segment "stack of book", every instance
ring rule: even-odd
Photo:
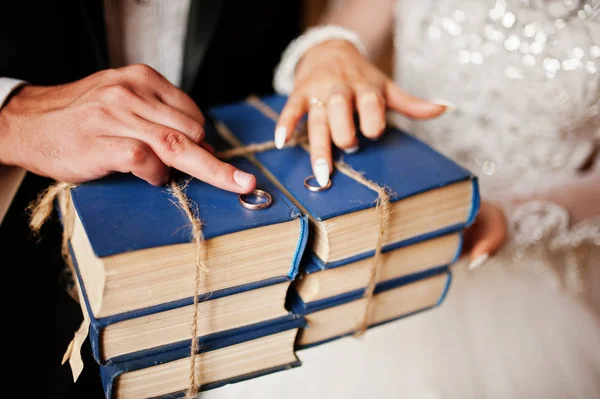
[[[115,175],[104,179],[83,184],[71,190],[70,198],[59,199],[60,209],[65,210],[68,201],[72,201],[75,213],[73,232],[70,242],[82,307],[90,319],[89,337],[93,354],[100,366],[106,397],[111,398],[145,398],[183,392],[189,385],[190,350],[197,247],[191,242],[191,223],[168,187],[155,187],[131,175]],[[253,211],[242,208],[236,194],[225,192],[197,180],[191,180],[184,189],[193,211],[197,211],[202,221],[207,254],[205,263],[210,272],[202,276],[198,308],[198,332],[199,346],[197,379],[205,389],[300,365],[294,353],[294,342],[298,329],[306,324],[303,319],[284,308],[288,287],[297,273],[308,235],[308,220],[257,168],[243,158],[231,160],[235,166],[256,176],[258,185],[273,196],[269,209]]]
[[[222,191],[197,180],[190,180],[184,191],[203,224],[209,273],[203,276],[198,305],[198,379],[205,389],[300,365],[293,349],[319,344],[354,332],[367,306],[364,296],[378,235],[377,194],[365,185],[341,173],[333,172],[331,188],[318,192],[309,191],[304,183],[311,172],[310,154],[300,145],[279,150],[273,149],[229,160],[237,167],[257,176],[257,187],[271,194],[273,201],[269,208],[255,212],[242,207],[236,194]],[[196,246],[190,242],[192,225],[168,187],[154,187],[131,175],[116,175],[72,188],[70,198],[62,198],[61,210],[71,201],[76,215],[70,242],[83,309],[91,319],[90,340],[94,356],[100,365],[107,398],[141,398],[180,395],[189,386],[190,322],[193,311]],[[345,164],[390,191],[391,216],[385,232],[380,271],[367,324],[374,326],[436,305],[443,299],[450,282],[449,266],[460,255],[461,230],[473,220],[479,206],[477,183],[470,173],[412,137],[391,128],[378,142],[361,141],[361,152],[343,156]],[[273,114],[281,111],[286,99],[281,96],[264,97],[259,107],[245,102],[214,108],[209,113],[228,143],[207,123],[207,140],[217,151],[230,148],[233,140],[244,146],[271,141],[275,125]],[[308,239],[310,248],[300,262]]]
[[[439,305],[448,291],[451,278],[449,267],[460,255],[463,229],[472,223],[479,208],[478,180],[469,172],[420,141],[390,126],[378,142],[360,139],[360,151],[353,154],[337,154],[346,165],[389,191],[392,210],[385,237],[382,257],[368,321],[371,327]],[[288,296],[288,308],[307,319],[308,325],[298,336],[297,348],[314,346],[355,332],[363,318],[367,300],[364,296],[377,239],[378,225],[376,210],[377,193],[342,173],[333,173],[331,188],[318,192],[309,191],[303,184],[305,177],[311,174],[310,154],[300,146],[256,154],[257,159],[310,220],[311,228],[311,241],[298,278]],[[275,125],[272,118],[248,104],[236,104],[214,110],[212,114],[246,145],[267,140]],[[285,104],[285,98],[274,96],[261,99],[264,104],[278,114]]]

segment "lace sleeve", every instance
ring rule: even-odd
[[[571,226],[569,212],[562,206],[552,202],[535,200],[515,207],[509,214],[509,225],[514,243],[519,247],[527,247],[542,244],[552,251],[566,250],[588,244],[593,245],[600,245],[600,215],[594,215]]]
[[[599,230],[600,226],[600,155],[596,155],[593,160],[592,167],[585,173],[581,172],[573,175],[562,183],[551,188],[518,205],[513,205],[506,211],[514,231],[514,239],[519,243],[526,243],[546,237],[552,237],[549,243],[552,247],[557,249],[569,245],[577,245],[581,242],[591,241],[600,246]]]
[[[570,291],[576,294],[583,294],[589,291],[590,281],[590,272],[589,267],[594,258],[589,256],[593,247],[600,247],[600,215],[593,215],[574,224],[570,222],[570,215],[566,208],[556,203],[546,201],[534,200],[517,206],[507,213],[508,217],[511,240],[510,249],[515,260],[531,255],[538,260],[530,266],[537,268],[541,265],[550,264],[559,277],[558,281]]]
[[[543,193],[535,196],[526,201],[518,201],[504,205],[508,221],[513,254],[517,259],[535,251],[535,258],[551,260],[547,263],[553,264],[563,284],[572,292],[581,293],[586,292],[589,284],[588,278],[589,272],[588,267],[591,263],[590,250],[594,247],[600,247],[600,157],[596,156],[589,172],[574,174],[568,180]]]

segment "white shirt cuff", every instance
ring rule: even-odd
[[[0,77],[0,110],[4,104],[6,100],[12,92],[23,85],[27,84],[27,82],[22,80],[10,78]]]

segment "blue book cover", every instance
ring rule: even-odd
[[[360,138],[360,150],[353,154],[345,154],[335,151],[334,158],[343,160],[349,166],[363,174],[365,178],[389,189],[392,204],[416,195],[461,182],[470,181],[472,185],[469,215],[461,222],[397,242],[388,243],[384,248],[388,250],[445,233],[459,230],[472,223],[479,208],[479,197],[477,179],[468,171],[415,138],[393,127],[388,127],[386,133],[376,142]],[[304,179],[312,174],[310,154],[299,145],[278,150],[270,150],[255,154],[257,159],[289,192],[311,217],[312,221],[321,222],[343,215],[354,213],[375,207],[377,195],[374,191],[340,172],[331,174],[331,189],[319,192],[311,192],[304,187]],[[245,145],[273,140],[275,122],[249,103],[244,102],[215,108],[210,111],[211,116],[222,123]],[[374,249],[342,259],[325,261],[315,256],[315,262],[321,263],[321,268],[335,267],[374,255]],[[264,103],[277,112],[283,108],[286,98],[278,95],[261,98]]]
[[[434,306],[428,306],[424,308],[383,321],[369,325],[369,329],[382,325],[422,312],[441,305],[448,293],[451,283],[452,275],[448,266],[442,266],[422,272],[399,278],[382,282],[376,285],[374,292],[375,295],[407,285],[430,277],[446,274],[447,277],[444,289],[437,302]],[[312,313],[338,306],[361,299],[365,291],[361,289],[310,303],[306,303],[291,289],[288,298],[288,308],[301,315],[306,316]],[[301,350],[327,343],[354,334],[354,332],[346,333],[308,344],[300,344],[297,342],[296,349]],[[309,324],[306,328],[310,328]]]
[[[102,382],[107,399],[115,398],[116,381],[122,374],[172,362],[182,359],[189,358],[190,345],[187,346],[164,352],[158,355],[135,358],[123,363],[116,363],[100,367]],[[293,318],[267,327],[248,330],[243,333],[202,340],[199,353],[206,353],[239,344],[287,331],[302,328],[307,324],[303,318]],[[274,367],[269,367],[223,380],[209,382],[201,386],[202,391],[213,389],[224,385],[241,381],[298,366],[302,363],[295,357],[295,361]],[[184,391],[179,391],[156,397],[164,398],[180,398],[184,396]]]

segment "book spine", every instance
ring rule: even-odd
[[[472,186],[472,195],[471,208],[469,216],[466,223],[465,222],[466,227],[471,226],[475,221],[475,219],[479,211],[481,203],[481,196],[480,198],[478,179],[475,175],[471,178]]]
[[[299,217],[300,225],[300,234],[298,242],[295,250],[291,267],[288,276],[291,280],[295,279],[298,274],[300,267],[301,262],[307,245],[309,234],[309,225],[308,218],[305,214]]]

